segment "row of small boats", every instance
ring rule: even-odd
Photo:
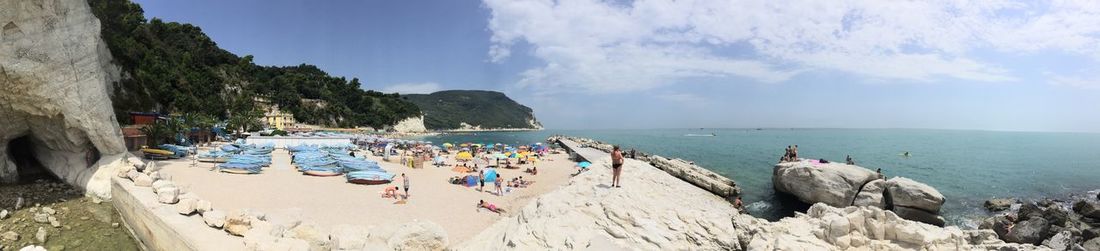
[[[188,147],[179,145],[169,144],[162,144],[152,148],[146,147],[142,148],[141,151],[146,159],[156,159],[160,160],[167,159],[175,159],[187,157],[190,153],[194,151],[194,147]]]
[[[288,148],[292,155],[292,162],[300,172],[306,175],[324,177],[344,175],[349,183],[374,185],[392,182],[395,175],[389,173],[382,169],[375,161],[351,155],[351,151],[357,148],[353,145],[301,145]]]
[[[242,142],[235,142],[237,143],[225,145],[197,156],[198,160],[202,162],[220,163],[217,166],[220,171],[229,173],[244,174],[256,174],[261,172],[263,167],[270,166],[271,162],[271,153],[274,149],[274,144],[263,145],[245,144]]]

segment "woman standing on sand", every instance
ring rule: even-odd
[[[622,152],[618,146],[614,146],[611,154],[612,162],[613,174],[613,178],[612,187],[621,187],[619,183],[621,171],[624,160]]]
[[[503,177],[499,176],[495,179],[495,185],[498,197],[503,195],[503,190],[502,186],[503,182],[502,183]]]

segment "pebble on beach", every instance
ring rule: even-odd
[[[47,241],[48,237],[48,233],[44,227],[39,227],[37,232],[35,235],[36,240],[40,243],[44,243]]]

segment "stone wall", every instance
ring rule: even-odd
[[[35,158],[49,171],[70,184],[87,189],[90,193],[104,197],[110,197],[108,175],[98,174],[113,161],[96,161],[100,157],[109,160],[118,160],[125,151],[122,135],[113,113],[109,94],[111,83],[119,78],[117,68],[112,66],[109,52],[100,36],[100,24],[85,1],[48,1],[0,0],[0,98],[0,142],[0,150],[10,147],[33,148],[33,156],[7,156],[9,151],[0,151],[0,181],[13,182],[19,177],[12,158]],[[30,145],[8,146],[9,141],[28,136]]]

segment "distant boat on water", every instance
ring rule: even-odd
[[[686,134],[683,136],[692,137],[712,137],[717,135],[713,133],[709,134]]]

